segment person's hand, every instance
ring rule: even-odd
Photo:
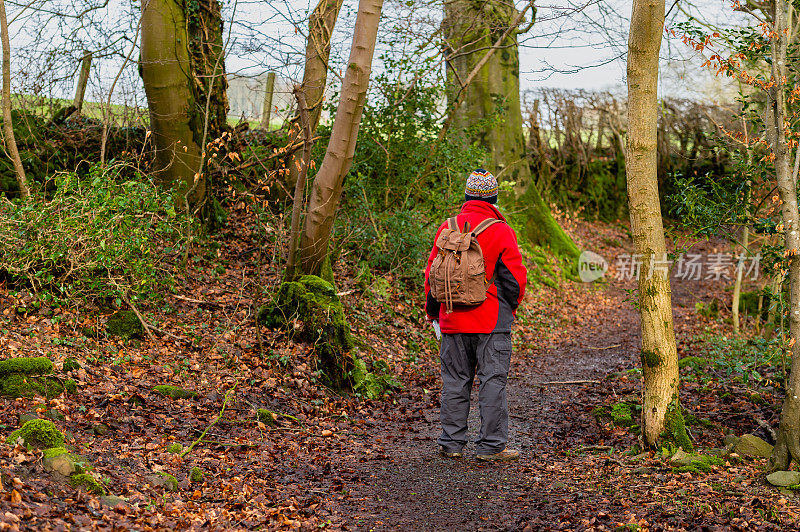
[[[436,339],[439,340],[441,339],[441,331],[438,320],[433,320],[432,323],[433,328]]]

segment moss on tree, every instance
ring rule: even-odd
[[[271,328],[280,328],[288,331],[299,340],[312,345],[318,366],[333,386],[341,389],[351,387],[349,377],[354,365],[354,359],[351,353],[353,342],[341,302],[331,284],[317,276],[307,275],[296,280],[282,283],[274,295],[272,302],[261,309],[258,317],[260,322]],[[295,321],[301,322],[302,326],[296,330],[294,326]]]
[[[26,446],[42,449],[64,447],[65,438],[52,421],[41,419],[28,420],[21,428],[11,433],[5,443],[12,445],[16,442],[18,438],[22,438],[23,442]]]
[[[664,431],[661,436],[662,444],[669,444],[677,448],[680,448],[689,453],[693,451],[693,445],[687,434],[685,421],[681,407],[677,400],[673,400],[668,407],[664,419]]]

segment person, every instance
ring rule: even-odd
[[[479,379],[479,401],[481,428],[476,444],[476,458],[486,461],[506,461],[519,459],[520,452],[508,448],[508,414],[506,386],[512,350],[511,327],[518,307],[525,293],[527,275],[515,234],[495,205],[498,198],[498,182],[491,173],[482,168],[471,173],[466,181],[465,202],[456,218],[459,228],[463,231],[465,222],[474,229],[484,220],[494,218],[504,222],[491,225],[476,237],[483,253],[488,287],[485,301],[477,306],[455,305],[449,313],[445,304],[431,297],[429,274],[438,250],[435,245],[429,257],[425,274],[426,313],[436,332],[441,331],[440,353],[442,386],[440,421],[443,430],[437,442],[440,455],[451,458],[461,458],[467,441],[467,423],[472,385],[476,373]],[[447,225],[445,221],[437,232],[437,237]]]

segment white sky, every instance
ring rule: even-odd
[[[551,87],[574,89],[613,89],[624,93],[625,57],[631,0],[539,0],[537,22],[529,33],[520,37],[520,77],[522,88]],[[232,30],[226,62],[228,72],[256,75],[268,70],[277,70],[282,77],[298,80],[301,76],[308,10],[313,6],[309,0],[225,0],[224,11],[226,34]],[[120,47],[126,55],[133,40],[137,2],[110,0],[105,12],[95,16],[119,20],[116,34],[98,36],[85,20],[69,19],[45,26],[28,18],[31,10],[12,24],[12,48],[17,72],[30,70],[30,63],[24,63],[22,55],[41,57],[49,48],[67,56],[67,68],[77,68],[79,49],[97,47],[102,40],[124,39]],[[663,47],[662,93],[700,96],[710,92],[720,92],[711,76],[699,70],[702,60],[692,57],[684,44],[674,39],[665,39]],[[405,0],[386,0],[378,54],[398,45],[387,45],[396,26],[429,35],[440,23],[442,0],[415,0],[411,8]],[[676,8],[671,0],[666,0],[671,18],[685,18],[689,12],[720,25],[735,19],[728,0],[684,0]],[[332,63],[340,65],[346,61],[358,0],[345,0],[335,33]],[[87,99],[101,99],[122,62],[121,54],[96,59]],[[137,49],[116,91],[129,101],[141,98],[141,84],[136,69]],[[73,9],[70,0],[38,0],[33,7]],[[59,89],[63,96],[72,97],[72,72],[66,72],[64,86]],[[67,51],[57,36],[72,31],[72,48]],[[10,21],[20,9],[7,0]],[[44,34],[45,38],[33,46],[32,42]],[[377,58],[374,64],[379,71],[381,62]],[[122,97],[115,93],[114,100],[120,102]],[[525,4],[520,1],[517,6],[520,10]]]

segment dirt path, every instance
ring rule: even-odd
[[[757,464],[750,470],[726,469],[717,482],[678,477],[662,462],[650,459],[647,466],[620,454],[637,441],[625,429],[614,429],[621,436],[612,455],[581,452],[584,447],[610,445],[608,427],[601,427],[592,412],[610,394],[636,402],[639,392],[639,380],[604,380],[609,374],[638,367],[639,316],[629,301],[632,283],[611,282],[604,285],[576,285],[554,294],[542,311],[544,318],[556,307],[567,314],[545,336],[522,324],[515,333],[515,349],[509,383],[510,445],[523,451],[520,463],[484,465],[474,459],[474,444],[468,444],[465,460],[442,459],[435,454],[435,439],[438,435],[438,376],[430,378],[431,390],[410,390],[367,420],[362,433],[353,433],[366,452],[358,457],[344,451],[333,459],[333,472],[342,482],[337,499],[327,501],[322,512],[336,528],[364,530],[611,530],[625,523],[627,530],[690,530],[702,527],[729,529],[749,522],[736,514],[756,516],[747,526],[767,530],[785,529],[786,517],[765,518],[765,508],[774,508],[776,517],[787,500],[765,486]],[[696,301],[712,299],[721,289],[710,282],[672,280],[675,327],[679,342],[697,328]],[[475,385],[470,416],[470,442],[475,440],[479,426]],[[541,383],[574,380],[599,380],[600,384],[564,385]],[[721,494],[710,486],[728,483],[738,470],[730,491]]]
[[[341,476],[359,479],[346,485],[351,492],[331,509],[343,526],[377,530],[406,529],[422,530],[520,529],[535,516],[556,523],[560,514],[567,510],[553,492],[560,487],[551,470],[558,448],[597,444],[597,435],[588,424],[592,415],[585,402],[593,385],[537,385],[544,382],[603,378],[607,373],[634,367],[638,341],[638,317],[618,289],[597,290],[590,287],[576,287],[574,295],[591,305],[593,312],[576,306],[575,311],[581,313],[577,323],[564,332],[567,338],[546,346],[518,349],[513,359],[509,385],[509,407],[511,415],[510,445],[523,451],[520,463],[504,465],[486,465],[474,460],[474,444],[468,445],[466,459],[447,460],[434,455],[435,439],[438,435],[438,390],[430,390],[420,416],[401,428],[393,420],[379,420],[363,438],[386,442],[380,459],[366,459],[338,468]],[[474,441],[480,424],[477,410],[476,383],[470,417],[470,440]],[[524,329],[516,337],[527,337]]]

